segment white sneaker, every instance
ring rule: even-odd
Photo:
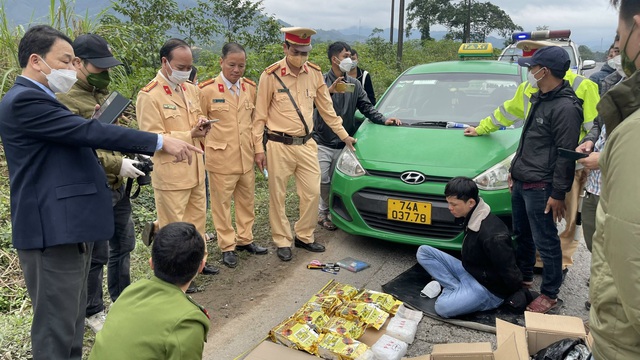
[[[104,310],[102,311],[97,313],[89,317],[85,318],[85,324],[91,328],[94,332],[95,333],[99,332],[103,327],[104,323],[106,319],[106,314]]]

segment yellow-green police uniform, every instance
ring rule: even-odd
[[[253,81],[243,78],[239,80],[238,95],[232,93],[221,74],[217,77],[199,84],[201,108],[207,118],[220,120],[212,128],[205,138],[205,167],[209,175],[209,187],[211,191],[211,202],[212,218],[217,234],[218,247],[224,252],[235,250],[235,245],[250,245],[253,241],[252,231],[255,219],[254,206],[255,175],[254,170],[254,142],[262,142],[262,137],[253,139],[252,126],[256,97],[256,85]],[[231,212],[231,200],[233,196],[237,234],[232,225]]]
[[[323,119],[341,140],[349,136],[342,124],[342,119],[335,113],[332,101],[319,66],[308,62],[304,63],[298,75],[292,73],[285,58],[270,66],[262,73],[258,85],[258,95],[256,103],[256,112],[253,130],[255,138],[262,137],[265,125],[271,133],[297,137],[305,137],[305,128],[288,95],[272,73],[277,74],[285,84],[298,106],[310,131],[313,129],[313,110],[315,105]],[[311,137],[305,144],[291,145],[269,140],[267,144],[267,158],[269,193],[269,214],[273,240],[277,247],[291,247],[293,238],[290,225],[285,210],[285,199],[287,183],[291,175],[294,175],[300,202],[300,212],[299,219],[293,227],[298,239],[305,243],[313,243],[320,189],[320,171],[317,156],[317,144]],[[257,142],[255,153],[264,153],[262,142]]]
[[[142,279],[127,287],[110,309],[103,328],[97,333],[95,343],[89,356],[90,360],[116,359],[121,360],[189,360],[202,359],[202,354],[210,324],[206,310],[197,304],[178,287],[153,276],[150,280]]]

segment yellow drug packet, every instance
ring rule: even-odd
[[[365,344],[353,339],[333,333],[327,333],[320,336],[318,343],[316,354],[324,359],[337,360],[352,360],[357,358],[368,350],[368,346]]]

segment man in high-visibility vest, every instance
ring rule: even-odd
[[[485,135],[495,131],[504,126],[510,126],[519,121],[524,121],[531,107],[530,100],[532,94],[536,93],[538,89],[531,86],[526,80],[519,85],[513,98],[506,101],[489,116],[481,120],[477,127],[467,127],[464,132],[464,136],[472,136]],[[577,248],[578,242],[575,238],[576,222],[580,195],[583,191],[586,180],[586,172],[576,167],[576,171],[573,184],[570,192],[566,194],[565,203],[566,207],[565,228],[560,235],[563,258],[563,270],[573,264],[572,256]],[[593,121],[597,114],[596,106],[600,98],[597,84],[590,80],[569,70],[563,78],[570,83],[578,98],[583,99],[583,114],[584,120],[580,133],[580,140],[586,135],[593,125]],[[532,56],[536,49],[547,46],[560,46],[556,43],[545,41],[521,40],[516,46],[523,50],[523,57]],[[536,267],[543,267],[538,256]]]

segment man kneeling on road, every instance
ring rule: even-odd
[[[94,360],[107,359],[201,359],[205,341],[209,328],[209,317],[205,309],[184,293],[196,275],[204,268],[207,255],[204,241],[193,223],[175,222],[162,227],[154,238],[150,263],[155,275],[150,279],[143,279],[127,287],[110,309],[103,328],[96,336],[96,340],[89,359]]]
[[[505,299],[521,288],[522,275],[516,264],[516,256],[507,226],[496,216],[490,213],[491,209],[479,196],[477,186],[473,180],[465,177],[456,177],[448,182],[445,188],[445,194],[449,207],[449,211],[457,218],[464,218],[465,232],[461,253],[462,261],[450,255],[427,245],[420,246],[417,253],[417,259],[420,264],[444,289],[436,301],[435,310],[440,317],[449,318],[474,312],[494,309],[501,305]]]

